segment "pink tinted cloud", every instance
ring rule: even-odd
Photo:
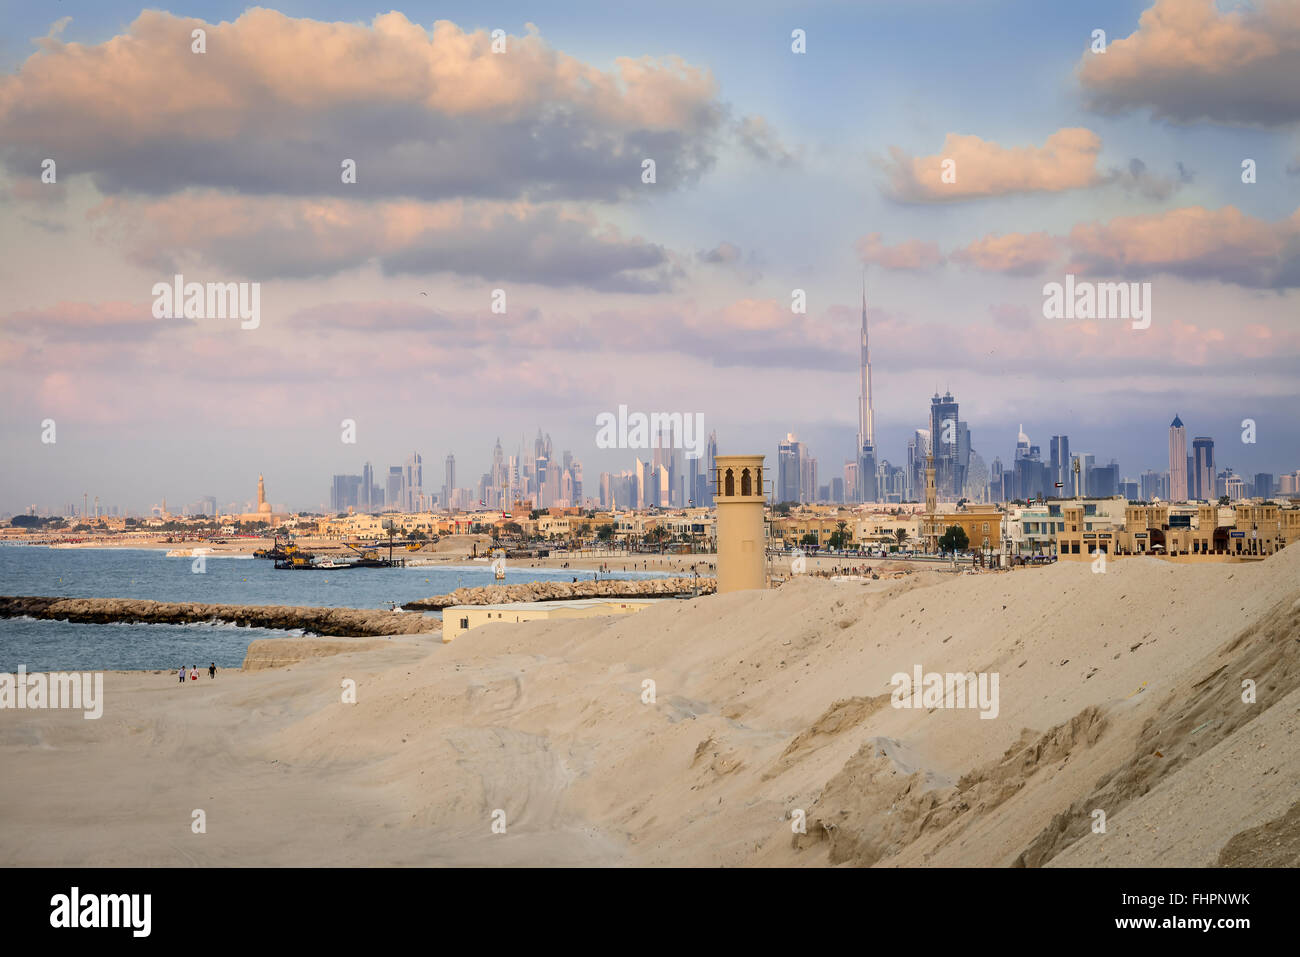
[[[1292,0],[1255,0],[1252,4],[1221,10],[1214,0],[1158,0],[1140,16],[1138,29],[1129,36],[1111,39],[1104,54],[1083,53],[1077,67],[1077,77],[1090,106],[1105,113],[1148,108],[1157,117],[1187,122],[1203,119],[1232,124],[1280,125],[1300,119],[1300,7]]]
[[[389,274],[446,272],[483,279],[512,279],[554,286],[576,285],[609,292],[659,292],[671,287],[679,272],[663,247],[623,233],[584,210],[554,203],[449,200],[434,203],[411,200],[365,202],[360,199],[233,196],[209,190],[189,190],[161,199],[110,197],[89,213],[98,235],[106,242],[122,244],[132,261],[167,274],[196,263],[229,278],[297,278],[330,275],[377,263]]]
[[[1077,224],[1066,239],[1074,260],[1070,268],[1099,273],[1146,274],[1165,272],[1196,279],[1216,279],[1246,286],[1286,288],[1300,286],[1300,210],[1278,223],[1259,219],[1228,205],[1215,210],[1195,205],[1153,214],[1117,218],[1104,223]]]
[[[1050,135],[1042,146],[1006,147],[978,136],[949,133],[937,154],[913,157],[898,147],[891,147],[889,159],[879,162],[887,177],[885,192],[896,199],[911,202],[940,202],[966,200],[1017,193],[1061,191],[1099,185],[1106,179],[1096,167],[1102,141],[1096,133],[1083,128],[1063,128]],[[951,182],[944,182],[945,160],[953,162]]]
[[[940,265],[944,260],[936,243],[918,240],[910,240],[891,246],[884,244],[881,239],[881,233],[875,232],[860,238],[855,242],[855,250],[860,261],[866,264],[873,264],[889,270],[914,271],[925,271]]]
[[[719,140],[736,135],[710,72],[676,57],[616,57],[610,70],[598,68],[550,47],[535,33],[504,37],[507,53],[496,53],[487,29],[468,32],[447,20],[435,23],[431,32],[395,11],[376,16],[370,24],[324,22],[253,7],[230,22],[213,23],[146,9],[119,35],[96,45],[68,43],[53,34],[12,74],[0,77],[0,155],[14,171],[30,169],[44,156],[74,156],[79,172],[92,174],[101,190],[164,193],[196,185],[260,193],[323,194],[338,192],[342,158],[359,161],[354,193],[388,196],[526,198],[530,196],[613,198],[639,187],[639,162],[653,143],[661,189],[691,182],[712,165]],[[206,30],[206,53],[191,52],[191,31]],[[777,142],[763,123],[764,143]]]
[[[62,302],[48,308],[16,310],[0,316],[0,328],[6,335],[53,344],[68,341],[108,343],[131,343],[156,336],[169,328],[163,321],[153,317],[150,302],[107,301],[102,303]],[[185,320],[171,320],[175,323]]]
[[[984,271],[1018,275],[1032,275],[1040,272],[1049,265],[1059,260],[1061,253],[1060,242],[1043,231],[1029,234],[1015,233],[1000,235],[989,234],[950,254],[950,260]]]

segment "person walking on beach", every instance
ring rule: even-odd
[[[211,662],[208,670],[210,679],[214,679],[216,670],[214,662]]]
[[[178,673],[180,683],[184,684],[185,680],[186,670],[182,665]]]
[[[197,681],[199,676],[197,669],[197,666],[191,665],[190,679],[193,681]]]

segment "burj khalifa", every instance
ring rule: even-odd
[[[874,426],[874,413],[872,405],[871,372],[864,278],[863,282],[860,345],[861,379],[860,383],[859,422],[857,460],[857,500],[862,503],[879,501]]]

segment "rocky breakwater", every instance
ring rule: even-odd
[[[433,611],[456,605],[478,605],[611,597],[660,597],[691,593],[697,586],[701,595],[716,591],[716,579],[677,577],[639,580],[608,579],[567,582],[551,581],[461,588],[447,594],[405,603],[407,611]]]
[[[301,630],[309,634],[337,637],[376,637],[438,632],[442,625],[436,619],[386,610],[287,606],[252,606],[105,598],[16,597],[0,597],[0,618],[26,617],[82,623],[147,623],[180,624],[216,621],[232,623],[241,626],[285,630]]]

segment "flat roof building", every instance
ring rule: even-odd
[[[485,605],[463,605],[449,606],[443,610],[442,642],[448,643],[476,627],[490,623],[503,622],[514,623],[533,620],[572,619],[635,613],[666,598],[602,598],[505,603]]]

